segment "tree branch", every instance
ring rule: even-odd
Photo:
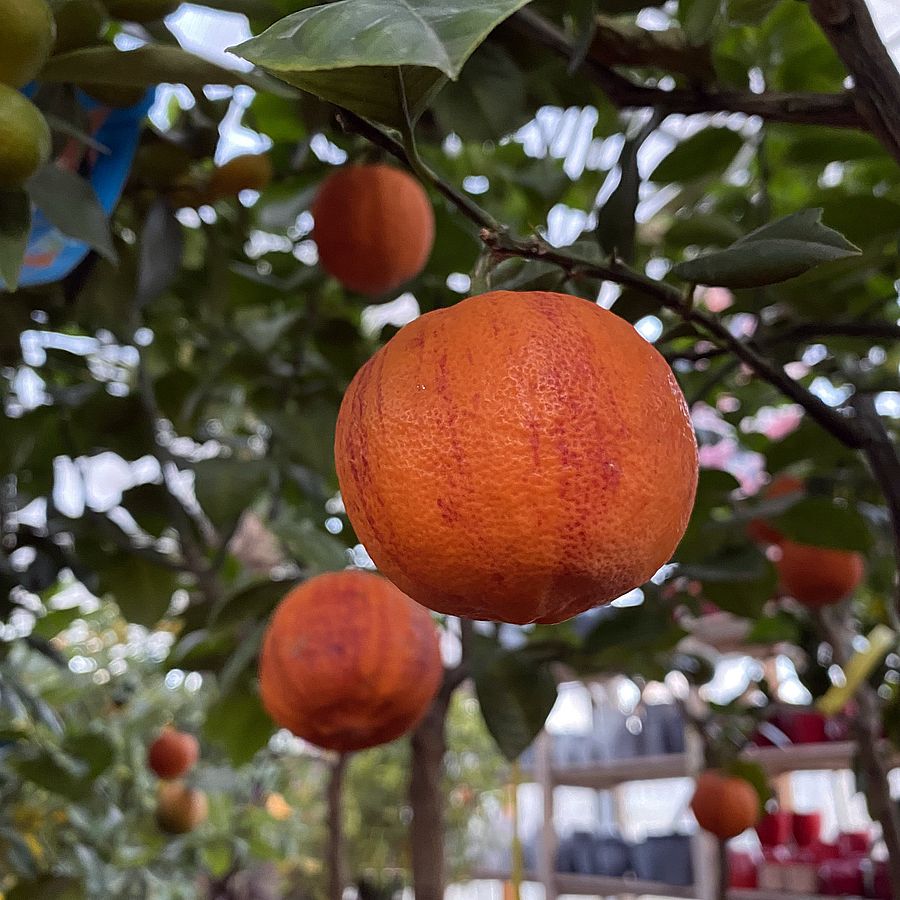
[[[709,91],[679,88],[670,91],[641,85],[589,58],[581,69],[606,95],[617,108],[655,108],[666,113],[696,114],[725,111],[755,115],[772,122],[826,126],[867,130],[867,122],[856,108],[852,94],[829,94],[798,92],[766,92],[758,95],[748,91]],[[518,12],[509,19],[510,26],[546,48],[567,59],[573,59],[575,50],[563,32],[542,16],[526,8]]]
[[[900,163],[900,74],[877,31],[865,0],[810,0],[810,11],[853,77],[857,109],[875,135],[893,157]]]
[[[893,442],[875,406],[874,399],[870,393],[857,392],[850,401],[860,424],[868,433],[869,437],[863,451],[870,468],[885,497],[892,525],[894,552],[896,562],[895,577],[895,607],[900,615],[900,459]]]

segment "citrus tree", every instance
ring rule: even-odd
[[[247,15],[253,33],[220,65],[181,48],[192,9],[154,0],[0,0],[9,28],[0,39],[0,260],[3,370],[2,515],[4,766],[48,800],[77,787],[98,804],[105,789],[94,723],[53,713],[62,698],[28,699],[34,655],[76,671],[91,654],[70,652],[92,598],[101,598],[123,646],[135,628],[155,639],[159,666],[203,675],[209,706],[193,725],[239,765],[265,753],[275,727],[260,704],[256,662],[270,613],[298,581],[372,560],[412,598],[434,607],[454,658],[410,738],[410,866],[419,898],[443,896],[445,718],[455,689],[471,676],[487,726],[505,756],[515,760],[540,730],[557,694],[552,666],[657,679],[675,667],[701,682],[710,668],[680,644],[705,602],[744,618],[752,642],[793,641],[809,652],[805,679],[814,697],[827,692],[832,661],[851,676],[840,706],[850,700],[870,810],[882,825],[900,894],[900,820],[889,796],[881,733],[895,738],[898,702],[890,661],[897,634],[900,473],[896,455],[899,76],[862,0],[682,0],[662,6],[631,0],[433,2],[224,0],[208,7]],[[70,875],[60,857],[40,861],[14,821],[5,830],[20,885]],[[633,587],[643,602],[561,621]],[[505,642],[506,628],[457,621],[459,615],[520,624],[542,621]],[[260,137],[250,155],[235,150],[235,124]],[[222,876],[215,847],[197,839],[205,868]],[[425,401],[400,398],[399,382],[412,384]],[[147,744],[165,716],[146,713]],[[868,656],[849,660],[871,633]],[[126,676],[104,667],[112,686]]]

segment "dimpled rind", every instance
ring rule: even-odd
[[[360,369],[345,395],[337,422],[335,456],[343,501],[354,529],[380,570],[413,599],[441,613],[513,623],[555,623],[613,599],[646,582],[670,558],[687,526],[697,485],[697,445],[684,398],[666,361],[626,321],[586,300],[562,294],[493,292],[424,315],[403,328]]]
[[[379,296],[402,285],[420,273],[428,261],[434,242],[435,231],[434,214],[428,196],[418,181],[405,172],[384,164],[348,166],[337,171],[323,182],[312,206],[312,213],[315,223],[313,237],[317,245],[320,265],[347,288],[367,296]]]
[[[291,591],[278,606],[264,636],[260,664],[260,691],[265,708],[277,724],[320,747],[341,752],[355,751],[390,741],[409,731],[427,711],[440,685],[443,671],[437,632],[429,612],[403,594],[386,579],[369,572],[350,570],[319,575]]]

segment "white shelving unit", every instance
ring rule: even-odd
[[[551,764],[550,737],[543,733],[537,741],[534,780],[542,786],[544,805],[543,825],[536,871],[528,874],[526,880],[544,884],[546,900],[554,900],[561,895],[684,898],[691,900],[712,900],[717,896],[715,846],[709,837],[699,832],[693,842],[696,883],[692,886],[678,886],[626,877],[566,874],[554,871],[557,839],[553,825],[554,790],[558,787],[579,787],[600,790],[610,789],[627,782],[656,780],[691,776],[699,769],[700,750],[689,745],[686,753],[639,757],[586,766],[554,768]],[[797,771],[843,770],[852,767],[855,744],[848,741],[793,746],[789,748],[751,747],[743,753],[743,758],[759,763],[771,777]],[[763,890],[735,889],[728,892],[729,900],[853,900],[853,898]],[[474,873],[472,878],[508,880],[509,873],[483,871]],[[894,763],[900,766],[900,756]]]

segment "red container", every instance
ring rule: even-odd
[[[765,848],[784,846],[788,844],[791,836],[792,822],[792,816],[790,812],[783,810],[779,810],[775,812],[766,814],[755,826],[761,845]]]
[[[871,890],[866,893],[867,897],[875,898],[875,900],[893,900],[887,863],[883,861],[874,863],[874,870],[871,881]]]
[[[731,850],[729,854],[729,888],[757,888],[757,865],[755,859],[749,853]]]
[[[798,847],[807,847],[820,841],[821,829],[821,814],[817,812],[811,813],[794,813],[792,819],[792,828],[794,839]]]
[[[821,743],[827,740],[826,726],[827,722],[826,717],[819,712],[802,710],[804,711],[792,711],[785,716],[787,720],[783,728],[793,743],[798,744]]]
[[[861,896],[864,891],[864,879],[859,859],[836,859],[823,862],[819,870],[819,891],[824,894],[831,895],[850,895]]]
[[[871,846],[871,837],[868,831],[864,831],[845,832],[838,835],[837,844],[841,856],[845,857],[849,857],[868,854]]]

